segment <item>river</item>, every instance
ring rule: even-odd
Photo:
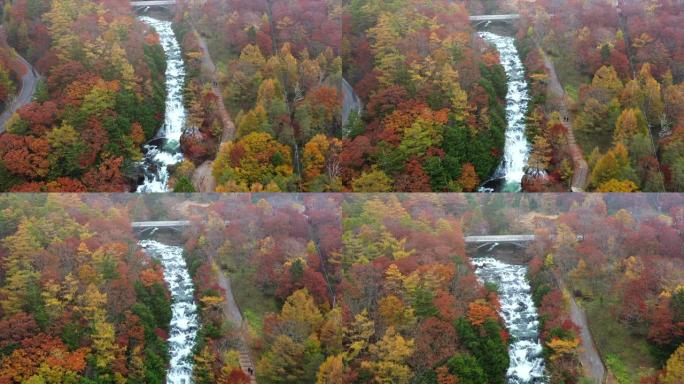
[[[493,177],[482,186],[481,192],[519,192],[523,189],[521,182],[524,175],[530,150],[530,146],[525,134],[526,118],[528,103],[530,99],[527,81],[525,75],[525,70],[515,43],[514,37],[500,35],[489,32],[479,32],[480,36],[487,42],[495,47],[500,52],[500,59],[508,78],[508,90],[506,98],[506,113],[507,125],[503,159]]]
[[[178,246],[171,246],[152,240],[143,240],[138,243],[149,255],[161,263],[164,271],[164,278],[172,295],[172,317],[170,325],[168,344],[170,357],[170,361],[166,377],[166,384],[192,384],[193,352],[196,342],[197,332],[199,327],[197,309],[197,305],[194,298],[194,287],[183,254],[183,248]]]
[[[547,383],[544,360],[542,353],[543,349],[539,339],[539,320],[536,308],[532,298],[531,288],[527,279],[527,266],[521,265],[509,264],[491,257],[477,257],[470,260],[476,267],[476,275],[484,282],[496,284],[501,305],[500,313],[510,334],[509,354],[510,362],[507,377],[507,384],[530,384]]]
[[[185,66],[182,55],[182,51],[172,28],[172,22],[144,16],[139,19],[154,28],[159,36],[167,61],[167,67],[165,75],[166,81],[166,96],[164,125],[160,128],[154,139],[145,145],[145,155],[142,165],[144,176],[144,182],[136,188],[138,193],[168,192],[169,167],[182,161],[183,155],[180,149],[180,139],[186,123],[186,113],[183,94],[185,83]]]

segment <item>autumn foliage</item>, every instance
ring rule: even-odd
[[[29,191],[110,191],[125,192],[138,182],[129,171],[133,162],[141,159],[142,144],[152,137],[160,125],[163,112],[163,86],[164,56],[153,31],[136,19],[129,7],[106,1],[29,1],[21,0],[5,6],[6,30],[10,44],[31,61],[44,78],[32,102],[19,109],[6,125],[6,133],[0,136],[0,188],[4,190]],[[2,80],[4,74],[0,70],[0,88],[9,88]]]

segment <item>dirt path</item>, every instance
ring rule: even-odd
[[[212,174],[212,168],[213,162],[208,160],[195,169],[192,175],[192,183],[196,190],[201,193],[210,193],[215,192],[216,182]]]
[[[571,186],[572,192],[582,192],[586,189],[588,182],[589,168],[582,151],[577,142],[574,134],[574,130],[572,122],[574,119],[567,107],[567,95],[558,78],[553,62],[546,54],[542,48],[538,47],[543,56],[546,68],[549,72],[549,87],[554,96],[560,101],[560,112],[563,125],[567,128],[568,136],[568,142],[573,161],[574,172]]]
[[[209,80],[211,84],[213,92],[217,95],[219,100],[218,105],[223,127],[221,142],[231,141],[235,139],[236,128],[229,114],[226,110],[222,93],[218,85],[217,70],[209,51],[206,42],[196,30],[192,30],[198,41],[203,54],[202,59],[203,72]]]
[[[8,121],[17,110],[32,101],[34,93],[35,93],[40,77],[32,66],[22,57],[17,52],[16,57],[18,64],[24,68],[25,72],[21,77],[22,86],[20,91],[16,97],[7,105],[4,112],[0,116],[0,133],[4,132]]]
[[[206,42],[198,32],[192,29],[197,39],[202,52],[202,68],[203,76],[210,82],[213,92],[218,98],[218,106],[223,128],[221,139],[221,143],[235,140],[236,128],[225,106],[221,90],[219,88],[216,66],[212,59]],[[192,177],[192,182],[198,192],[207,193],[215,192],[216,182],[212,174],[212,161],[205,161],[201,166],[196,169]]]
[[[581,363],[584,372],[584,376],[592,380],[592,382],[599,384],[604,382],[606,378],[606,369],[601,359],[590,332],[585,311],[579,307],[574,298],[569,293],[570,312],[572,321],[578,326],[580,330],[581,344],[578,350],[579,359]],[[562,291],[567,292],[566,288],[562,285]]]
[[[221,270],[214,262],[214,267],[217,272],[217,277],[219,285],[225,292],[225,301],[223,307],[224,316],[240,328],[238,349],[239,355],[239,361],[241,369],[246,373],[250,374],[252,384],[256,384],[255,366],[251,357],[246,335],[247,331],[247,325],[244,321],[240,311],[238,307],[231,289],[230,280]],[[251,368],[251,374],[249,373]]]

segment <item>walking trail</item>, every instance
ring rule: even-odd
[[[555,67],[551,59],[547,55],[542,48],[537,45],[544,59],[545,65],[549,73],[549,87],[554,96],[560,101],[560,111],[562,123],[566,128],[568,133],[568,143],[573,162],[574,173],[571,188],[573,192],[582,192],[586,189],[588,182],[589,169],[586,160],[584,159],[582,150],[577,143],[572,122],[574,118],[567,107],[567,101],[568,97],[558,78]]]
[[[216,67],[208,49],[206,42],[198,32],[192,29],[196,37],[202,52],[202,60],[203,74],[210,82],[213,92],[218,98],[218,106],[223,128],[221,139],[221,143],[234,140],[236,132],[236,127],[225,107],[223,96],[219,86]],[[215,180],[212,174],[212,169],[213,161],[207,160],[196,169],[192,178],[192,182],[198,192],[207,193],[214,192],[216,184]]]
[[[256,371],[255,366],[251,358],[246,336],[247,332],[247,323],[243,321],[243,318],[235,300],[230,284],[230,280],[221,270],[214,262],[214,267],[217,272],[217,276],[219,285],[225,292],[225,301],[223,307],[224,316],[240,328],[238,349],[239,355],[239,363],[242,370],[250,376],[252,384],[256,384]],[[252,373],[250,374],[250,368]]]
[[[588,325],[587,317],[585,311],[578,306],[572,294],[568,294],[570,307],[571,320],[579,327],[581,340],[580,348],[578,350],[578,356],[586,378],[590,378],[592,382],[600,384],[606,382],[607,372],[596,347]],[[563,292],[568,292],[563,283],[561,283],[561,288]]]

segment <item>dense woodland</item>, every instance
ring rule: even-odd
[[[567,130],[560,122],[561,100],[544,93],[550,74],[544,64],[544,55],[553,62],[567,97],[566,103],[574,118],[574,131],[590,167],[589,189],[601,192],[662,191],[680,191],[684,185],[684,135],[682,107],[684,99],[684,78],[682,48],[684,5],[681,1],[667,0],[619,0],[617,8],[613,1],[569,1],[541,0],[520,9],[525,15],[517,35],[537,98],[532,108],[528,125],[528,136],[534,145],[533,156],[548,168],[550,176],[538,190],[554,189],[553,184],[568,179],[570,159],[567,149]]]
[[[130,383],[163,383],[168,361],[166,339],[171,314],[169,298],[160,266],[139,250],[129,224],[128,210],[123,207],[113,207],[108,199],[86,203],[76,196],[52,195],[15,195],[0,197],[0,371],[0,383],[63,384]]]
[[[9,100],[16,95],[20,85],[18,78],[23,74],[25,69],[17,65],[12,49],[7,43],[6,38],[6,34],[0,37],[0,109],[4,110],[4,107],[7,106]]]
[[[558,281],[562,281],[587,311],[590,328],[603,359],[619,383],[676,383],[684,380],[684,367],[681,355],[684,334],[682,330],[684,290],[681,285],[684,278],[682,244],[684,228],[684,208],[681,203],[666,197],[643,197],[631,199],[625,195],[602,198],[596,195],[572,205],[568,211],[551,220],[540,220],[537,230],[538,240],[528,251],[534,258],[530,264],[530,273],[535,289],[535,299],[541,304],[540,311],[545,318],[543,329],[547,338],[551,339],[563,332],[558,326],[565,327],[558,303],[562,296]],[[555,360],[552,366],[559,382],[567,382],[573,373],[565,367],[563,361]],[[660,199],[651,202],[660,207],[660,214],[631,208],[647,199]]]
[[[463,234],[537,234],[537,240],[517,255],[529,257],[529,276],[541,321],[540,330],[548,372],[553,383],[577,383],[582,375],[579,325],[572,322],[568,305],[573,299],[586,310],[590,329],[602,358],[619,383],[680,383],[684,378],[683,282],[684,204],[680,195],[406,195],[240,195],[163,196],[83,195],[12,195],[3,197],[0,258],[0,382],[61,383],[159,383],[164,379],[170,298],[162,279],[162,267],[139,250],[129,224],[130,220],[189,219],[194,223],[181,237],[159,234],[159,241],[183,244],[200,311],[201,326],[194,354],[194,380],[198,383],[247,383],[250,377],[240,369],[239,354],[245,344],[255,364],[257,380],[264,383],[385,383],[503,383],[508,365],[508,334],[499,314],[497,286],[480,284],[469,261]],[[224,305],[228,296],[223,279],[229,277],[231,290],[246,322],[243,327],[231,321]]]
[[[221,120],[206,120],[216,113],[205,108],[216,100],[216,94],[208,86],[193,91],[197,105],[189,108],[199,122],[191,125],[198,128],[184,138],[184,146],[193,164],[186,164],[179,177],[188,177],[193,168],[208,160],[213,160],[212,173],[216,181],[216,190],[222,192],[251,191],[325,191],[341,189],[339,159],[341,148],[341,94],[339,88],[341,76],[339,4],[335,1],[276,1],[210,0],[197,7],[191,7],[184,13],[180,24],[188,31],[183,40],[192,69],[202,69],[198,58],[201,54],[200,39],[205,40],[216,67],[219,91],[236,128],[234,135],[221,134]]]
[[[151,138],[163,121],[164,101],[163,75],[165,67],[164,55],[156,34],[135,18],[127,1],[47,0],[20,0],[4,3],[3,22],[10,45],[34,65],[37,71],[44,76],[33,102],[25,106],[8,122],[5,133],[0,136],[0,189],[18,191],[125,192],[138,182],[134,162],[142,158],[141,145]]]
[[[201,258],[212,258],[231,279],[236,299],[249,324],[249,336],[260,382],[322,382],[331,377],[342,377],[345,382],[448,382],[454,376],[464,383],[499,382],[504,371],[506,337],[489,339],[485,324],[472,340],[467,325],[476,327],[478,313],[487,315],[495,325],[496,294],[478,283],[465,257],[459,231],[474,234],[536,233],[540,239],[528,248],[530,277],[542,322],[540,330],[552,383],[576,383],[582,375],[578,354],[580,340],[578,325],[570,320],[569,305],[570,295],[587,311],[590,327],[603,360],[621,383],[675,383],[682,379],[682,360],[676,352],[681,343],[681,316],[677,301],[684,272],[681,248],[684,237],[681,196],[608,195],[604,197],[587,195],[501,196],[482,197],[409,195],[375,197],[331,195],[293,198],[272,196],[255,204],[223,198],[211,207],[219,213],[202,231],[192,233],[187,248]],[[393,350],[405,350],[406,355],[383,356],[379,347],[395,338],[385,337],[391,328],[397,336]],[[369,338],[356,347],[352,335],[366,322]],[[238,217],[225,227],[219,217]],[[475,367],[464,372],[463,366]]]
[[[275,197],[250,204],[225,198],[211,206],[215,218],[197,234],[193,232],[186,246],[190,254],[202,255],[205,260],[214,259],[231,278],[236,299],[248,322],[250,343],[257,358],[257,379],[262,383],[422,382],[429,383],[460,378],[463,383],[503,383],[508,364],[507,337],[497,313],[496,293],[487,290],[478,282],[466,258],[460,223],[437,206],[428,216],[421,212],[428,202],[420,198],[401,200],[396,198],[344,199],[339,195],[317,195],[294,201],[289,197]],[[225,226],[222,221],[227,216],[232,220]]]
[[[352,116],[348,124],[349,137],[345,144],[342,160],[344,185],[355,191],[381,192],[394,190],[410,192],[433,191],[473,191],[493,174],[501,159],[506,123],[504,100],[506,93],[506,77],[497,53],[476,35],[468,20],[469,15],[463,1],[398,0],[381,2],[355,0],[344,2],[343,39],[344,74],[365,104],[362,116]]]

